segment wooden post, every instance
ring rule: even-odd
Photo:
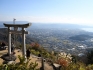
[[[42,66],[41,66],[40,70],[44,70],[44,59],[42,57],[41,60],[42,58],[41,63]]]

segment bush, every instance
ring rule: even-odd
[[[29,60],[26,61],[28,62],[24,62],[25,60],[25,58],[18,56],[18,57],[20,61],[18,64],[4,64],[0,65],[0,70],[40,70],[36,68],[38,65],[35,61],[35,63],[31,62],[29,65],[30,58]]]
[[[93,70],[93,63],[92,65],[88,65],[86,68],[86,70]]]
[[[70,54],[67,54],[64,52],[60,53],[59,53],[57,57],[57,61],[56,62],[61,65],[61,66],[66,67],[72,62],[72,58]]]

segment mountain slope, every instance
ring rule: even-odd
[[[93,36],[92,36],[85,34],[79,34],[81,35],[77,35],[70,37],[69,38],[73,40],[84,41],[89,39],[93,37]]]

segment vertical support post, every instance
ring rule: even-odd
[[[44,70],[44,59],[42,57],[41,60],[42,58],[41,62],[41,66],[40,70]]]
[[[10,29],[12,28],[8,27],[8,54],[11,55],[11,34]]]
[[[17,19],[13,18],[13,24],[15,24],[15,20]],[[14,34],[14,47],[15,45],[15,32]],[[15,26],[14,29],[15,31]]]
[[[23,26],[22,28],[22,47],[23,57],[26,58],[26,50],[25,39],[25,30]]]

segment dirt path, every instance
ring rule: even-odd
[[[35,62],[33,63],[37,62],[38,64],[38,68],[42,67],[41,66],[41,60],[37,58],[39,57],[32,55],[31,54],[30,59],[31,59],[29,63],[31,62]],[[15,50],[15,54],[16,52],[15,56],[18,58],[14,61],[16,61],[17,64],[19,62],[18,55],[22,56],[22,52],[20,51],[19,53],[18,50]],[[46,62],[44,62],[45,70],[52,70],[54,69],[50,66],[48,66],[50,65],[46,63]],[[7,50],[2,50],[4,51],[0,51],[0,56],[7,53],[9,51]],[[3,59],[0,58],[0,64],[4,63],[3,62]]]

